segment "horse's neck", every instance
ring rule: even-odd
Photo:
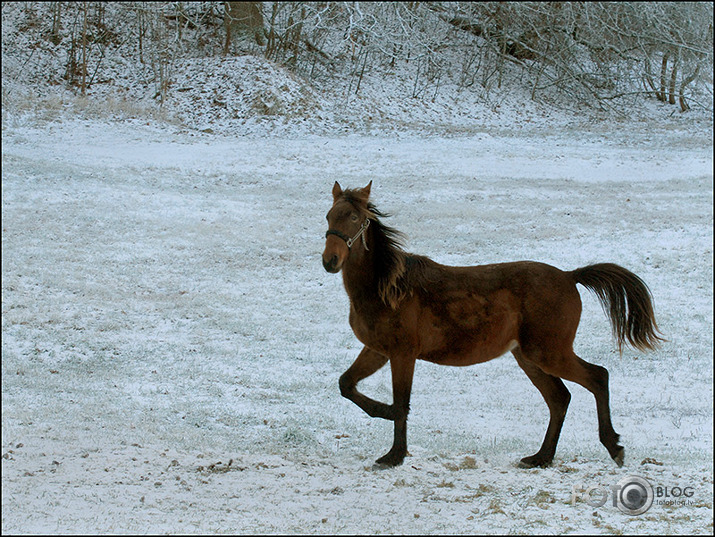
[[[343,269],[343,281],[348,295],[353,303],[365,301],[379,300],[377,293],[377,282],[375,281],[374,260],[372,251],[365,250],[361,242],[357,241],[352,248],[360,248],[360,251],[353,252],[345,265]]]

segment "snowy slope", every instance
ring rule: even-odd
[[[10,533],[674,533],[713,534],[713,367],[712,140],[709,131],[659,129],[657,124],[591,126],[590,130],[544,128],[524,134],[496,129],[460,137],[415,136],[246,136],[215,135],[144,121],[111,122],[72,120],[39,123],[19,114],[3,118],[2,151],[2,531]],[[610,369],[613,421],[626,449],[626,465],[618,469],[598,442],[594,398],[570,383],[573,398],[553,467],[522,471],[514,463],[539,448],[547,422],[546,405],[510,356],[465,369],[417,364],[408,437],[411,456],[398,469],[374,470],[371,463],[391,445],[391,424],[370,418],[338,394],[337,379],[361,349],[347,322],[347,300],[339,276],[324,273],[320,260],[333,180],[349,188],[373,181],[376,206],[395,215],[389,222],[408,235],[407,248],[448,264],[470,264],[534,258],[567,270],[596,261],[618,262],[640,275],[653,290],[659,324],[669,341],[657,353],[616,352],[606,319],[595,298],[582,288],[584,311],[576,342],[578,354]],[[642,516],[626,516],[609,502],[597,509],[571,495],[592,485],[609,487],[631,473],[662,487],[693,487],[687,505],[655,505]],[[390,402],[389,373],[384,370],[362,384],[366,392]]]

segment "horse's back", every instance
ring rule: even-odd
[[[507,290],[520,300],[549,300],[554,294],[568,293],[576,289],[573,278],[568,273],[548,264],[532,261],[521,261],[470,266],[450,266],[437,263],[428,258],[412,256],[419,260],[421,274],[413,279],[413,285],[439,293],[452,292],[465,292],[480,293],[485,295],[501,290]]]

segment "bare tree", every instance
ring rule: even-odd
[[[252,35],[255,39],[256,43],[261,46],[265,44],[263,16],[260,2],[225,2],[224,23],[226,34],[224,49],[224,54],[228,54],[232,39],[232,35],[235,33]]]

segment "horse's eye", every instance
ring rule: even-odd
[[[358,220],[358,215],[354,213],[352,214],[351,215],[351,219],[353,222],[357,222]]]

